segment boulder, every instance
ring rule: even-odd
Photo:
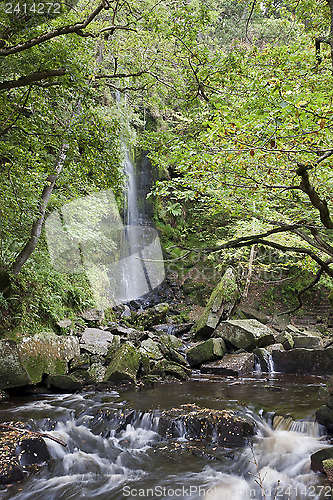
[[[333,374],[333,348],[330,347],[322,350],[300,348],[284,351],[276,351],[272,352],[272,356],[276,371],[288,373],[314,374],[319,375],[324,375]]]
[[[0,341],[0,388],[4,389],[8,388],[40,383],[44,374],[66,374],[68,371],[68,362],[79,356],[79,342],[77,337],[72,336],[60,337],[52,333],[40,333],[30,337],[24,337],[20,343],[9,340]]]
[[[164,356],[168,360],[184,366],[189,366],[186,360],[183,355],[178,352],[177,350],[172,347],[168,346],[164,344],[159,344],[160,349]]]
[[[266,314],[251,307],[247,306],[243,306],[238,308],[238,311],[242,313],[247,319],[255,319],[261,323],[266,324],[267,324],[270,318]]]
[[[327,447],[312,454],[311,457],[311,469],[316,472],[322,472],[324,473],[323,461],[327,460],[328,459],[333,459],[333,447]]]
[[[156,375],[160,375],[158,376],[164,377],[168,375],[174,378],[184,381],[189,379],[191,375],[191,370],[185,366],[168,360],[163,359],[163,360],[156,362],[154,366],[151,370],[151,374]]]
[[[121,345],[121,340],[119,336],[114,334],[112,342],[109,345],[106,357],[105,358],[105,363],[106,365],[110,364],[113,359],[114,359],[116,352],[120,349]]]
[[[209,299],[206,307],[201,317],[195,326],[195,337],[198,339],[210,337],[213,332],[220,322],[229,318],[237,302],[239,295],[236,276],[234,270],[228,267],[221,281],[213,291]]]
[[[44,381],[45,385],[54,389],[58,389],[62,391],[71,392],[69,393],[78,391],[82,389],[84,384],[82,380],[76,375],[72,374],[68,375],[48,375]]]
[[[7,485],[22,480],[26,477],[25,472],[25,468],[34,465],[42,465],[50,460],[50,455],[45,442],[42,438],[18,431],[9,429],[1,428],[0,431],[0,485]],[[8,424],[18,429],[23,429],[27,427],[21,422],[9,422]]]
[[[93,308],[87,310],[81,314],[81,316],[89,326],[93,326],[92,327],[101,325],[104,319],[104,311]]]
[[[293,348],[294,346],[294,339],[291,333],[285,332],[281,333],[275,334],[275,337],[276,343],[279,343],[283,345],[284,349],[289,350]]]
[[[333,430],[333,409],[327,405],[322,405],[316,412],[316,419],[318,423],[325,426],[328,430],[332,432]]]
[[[141,328],[146,329],[152,328],[155,325],[162,323],[165,319],[170,307],[168,303],[160,303],[151,308],[144,311],[138,315],[135,321],[135,325]]]
[[[294,337],[294,348],[316,349],[323,349],[323,341],[320,337],[316,336],[304,335],[299,335]]]
[[[142,341],[139,350],[142,354],[146,354],[149,358],[155,360],[159,360],[163,358],[163,355],[161,351],[158,343],[150,338],[147,339]]]
[[[121,346],[115,355],[115,357],[107,368],[104,378],[105,382],[111,381],[120,382],[130,382],[136,385],[136,377],[141,365],[142,355],[136,347],[128,342]]]
[[[90,353],[91,354],[95,354],[103,356],[106,356],[111,343],[112,343],[114,335],[108,331],[95,328],[86,328],[83,333],[80,341],[80,345],[81,349]]]
[[[98,383],[103,381],[106,373],[106,369],[101,362],[95,362],[97,363],[92,363],[88,371],[88,373],[91,377],[94,382]]]
[[[223,357],[225,353],[226,349],[225,342],[220,338],[212,338],[206,341],[198,343],[192,347],[189,348],[186,353],[187,359],[191,366],[196,366],[209,361],[213,361]]]
[[[190,440],[202,441],[206,444],[216,444],[220,446],[238,446],[243,445],[248,437],[254,435],[255,426],[253,422],[234,411],[230,410],[217,410],[201,408],[194,404],[183,405],[178,409],[174,409],[165,411],[160,415],[158,433],[168,438],[172,437],[176,438],[181,437],[181,432],[185,432],[185,437]]]
[[[159,343],[167,346],[167,347],[171,347],[174,349],[178,349],[178,350],[183,348],[183,342],[174,335],[172,334],[163,334],[158,336],[158,341]]]
[[[208,363],[201,366],[200,371],[206,374],[212,374],[226,376],[242,376],[253,372],[254,366],[254,353],[242,352],[240,353],[226,354],[221,360],[213,362]]]
[[[215,335],[224,339],[235,347],[239,349],[251,350],[257,347],[264,347],[275,342],[273,331],[271,329],[254,319],[250,319],[248,320],[233,320],[223,321],[216,329]]]

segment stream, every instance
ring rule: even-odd
[[[330,444],[321,427],[312,420],[318,405],[318,388],[326,383],[322,377],[270,374],[264,373],[241,379],[204,376],[195,372],[191,381],[139,390],[135,389],[107,392],[13,397],[0,404],[0,421],[34,420],[38,429],[49,433],[65,441],[68,448],[46,439],[52,458],[51,464],[43,466],[35,473],[28,475],[25,480],[0,491],[0,498],[6,500],[74,500],[84,499],[115,500],[127,498],[233,500],[255,499],[272,500],[322,499],[331,498],[331,488],[325,476],[310,471],[310,454]],[[157,427],[160,411],[190,403],[213,409],[236,409],[256,422],[257,430],[251,444],[238,448],[226,448],[189,440],[183,435],[176,439],[165,439],[158,434]],[[283,422],[274,430],[272,424],[274,414],[292,417],[294,425],[284,427]],[[129,423],[120,427],[118,423],[131,413],[132,417]]]

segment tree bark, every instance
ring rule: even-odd
[[[45,186],[42,193],[41,202],[39,210],[39,216],[32,226],[30,238],[16,258],[10,269],[14,275],[19,274],[22,268],[34,251],[38,243],[41,234],[42,228],[44,222],[46,209],[55,184],[63,168],[66,157],[66,152],[70,144],[64,141],[60,149],[53,168],[54,174],[48,177],[49,184]]]
[[[53,70],[45,70],[33,73],[20,78],[16,80],[11,80],[5,81],[0,83],[0,90],[10,89],[25,86],[30,85],[36,82],[56,76],[63,76],[66,72],[65,68],[60,68]]]

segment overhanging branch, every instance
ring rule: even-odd
[[[16,80],[11,80],[5,81],[0,83],[0,90],[10,89],[20,87],[26,86],[36,82],[57,76],[63,76],[66,72],[65,68],[60,68],[53,70],[45,70],[33,73],[20,78]]]

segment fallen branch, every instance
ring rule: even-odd
[[[55,437],[48,434],[35,431],[32,431],[28,429],[22,428],[18,428],[14,426],[9,425],[0,423],[0,427],[3,428],[23,433],[25,432],[37,436],[47,438],[56,442],[64,447],[68,446],[67,445],[66,443],[59,439]]]

